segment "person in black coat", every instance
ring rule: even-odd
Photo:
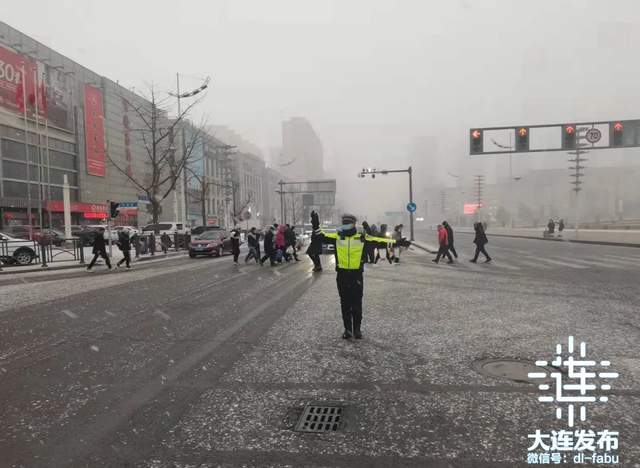
[[[486,257],[485,263],[491,262],[491,258],[487,252],[485,246],[488,242],[487,236],[486,236],[483,224],[479,222],[474,223],[475,236],[473,241],[476,245],[476,249],[474,258],[470,261],[476,264],[480,252]]]
[[[313,272],[322,272],[322,266],[320,256],[322,253],[322,243],[315,242],[311,242],[309,246],[306,251],[306,253],[311,259],[314,265]]]
[[[364,263],[374,263],[375,259],[375,251],[376,247],[375,244],[370,243],[365,245],[364,256]],[[367,221],[363,221],[362,224],[363,231],[370,236],[376,236],[372,228]]]
[[[238,265],[238,260],[240,253],[240,228],[234,227],[231,231],[231,239],[232,252],[234,260],[234,264]]]
[[[131,260],[130,252],[131,248],[131,240],[128,231],[121,230],[118,234],[118,241],[117,245],[123,254],[123,258],[115,265],[118,267],[126,262],[126,268],[130,269],[131,268],[130,264]]]
[[[384,250],[386,258],[391,265],[392,260],[388,250],[388,246],[386,247],[377,246],[378,251],[375,258],[374,263],[376,263],[380,260],[381,256],[381,250]],[[374,234],[378,237],[384,238],[388,237],[387,234],[387,224],[381,224],[379,233]]]
[[[275,265],[275,259],[274,236],[274,226],[269,226],[266,231],[263,242],[264,252],[264,256],[260,260],[260,264],[263,265],[268,258],[270,261],[270,265],[273,266]]]
[[[296,262],[300,260],[297,255],[297,248],[296,250],[297,239],[295,231],[288,223],[285,233],[286,248],[288,249],[289,246],[292,247],[293,252],[293,256]]]
[[[249,249],[249,253],[245,256],[245,264],[250,260],[248,259],[254,258],[256,263],[258,263],[260,259],[259,253],[259,247],[258,234],[256,231],[255,227],[252,227],[247,235],[247,241]]]
[[[106,245],[104,237],[105,229],[100,227],[94,240],[93,249],[92,254],[93,252],[94,256],[87,268],[89,272],[99,257],[103,257],[110,271],[112,268],[109,257],[106,251]]]
[[[449,223],[445,220],[442,224],[446,231],[447,231],[448,245],[448,249],[451,254],[457,259],[458,255],[455,249],[454,244],[454,235],[453,230]]]

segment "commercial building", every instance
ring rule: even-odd
[[[93,223],[105,217],[107,200],[125,202],[130,207],[122,211],[120,222],[130,224],[144,224],[151,218],[146,209],[137,210],[140,192],[125,174],[145,174],[146,153],[142,142],[132,134],[133,106],[146,103],[144,99],[113,81],[97,74],[5,24],[0,22],[0,59],[3,69],[0,75],[0,225],[27,224],[30,216],[31,223],[58,226],[63,223],[63,180],[66,175],[70,188],[72,224]],[[173,218],[169,205],[163,212],[163,216]],[[24,142],[28,140],[28,157]]]
[[[107,218],[107,200],[124,204],[115,223],[140,226],[151,222],[152,216],[149,195],[143,190],[152,174],[149,153],[140,129],[145,127],[142,113],[151,109],[151,102],[107,78],[97,74],[5,24],[0,22],[0,177],[0,229],[9,230],[11,226],[27,224],[60,227],[64,224],[63,183],[68,180],[72,224],[95,224]],[[172,133],[165,141],[164,155],[170,161],[180,157],[183,148],[188,147],[189,158],[187,168],[172,191],[172,182],[166,182],[160,189],[160,220],[184,222],[188,225],[209,224],[230,226],[239,221],[244,226],[261,226],[272,221],[274,214],[272,197],[282,176],[266,168],[259,149],[232,130],[222,126],[198,130],[187,122],[177,126],[164,111],[160,111],[159,120],[161,127]]]

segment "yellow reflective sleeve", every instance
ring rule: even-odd
[[[338,234],[336,233],[331,233],[325,232],[321,230],[322,231],[320,231],[323,236],[327,238],[333,239],[337,239],[338,238]]]
[[[366,241],[375,242],[386,243],[395,244],[396,242],[397,241],[391,238],[375,237],[376,236],[365,235],[365,239]]]

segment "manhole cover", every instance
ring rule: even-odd
[[[305,407],[296,427],[296,431],[319,433],[330,432],[336,431],[340,428],[342,419],[343,409],[340,405],[323,403],[318,404],[312,403],[308,403]]]
[[[506,379],[521,383],[528,383],[537,385],[543,383],[552,383],[553,379],[549,377],[542,379],[538,378],[534,379],[528,377],[529,372],[539,373],[544,371],[547,374],[553,370],[556,370],[548,367],[536,366],[533,362],[515,359],[490,359],[486,360],[481,360],[474,363],[475,370],[482,374],[493,378]]]

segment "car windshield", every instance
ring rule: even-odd
[[[221,238],[223,234],[222,231],[205,231],[196,237],[196,239],[201,240],[217,240]]]

